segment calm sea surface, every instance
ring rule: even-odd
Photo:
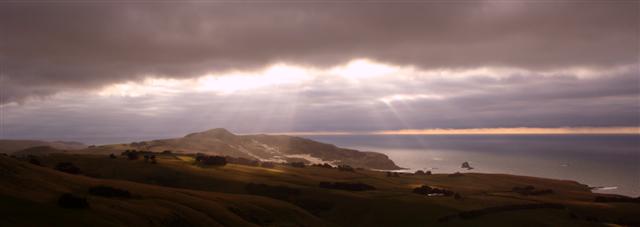
[[[503,173],[573,180],[592,186],[608,187],[608,190],[601,190],[597,192],[640,196],[640,136],[602,135],[542,135],[442,136],[391,136],[387,135],[347,136],[305,136],[312,139],[348,148],[385,153],[400,166],[415,170],[419,169],[445,173],[467,171],[460,168],[462,162],[468,161],[475,169],[471,172]]]

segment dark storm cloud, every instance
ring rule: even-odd
[[[3,103],[22,100],[26,97],[47,95],[70,89],[92,89],[112,83],[140,79],[149,75],[179,78],[198,76],[207,72],[234,69],[251,69],[282,61],[320,67],[344,63],[350,59],[363,57],[400,65],[414,65],[421,68],[467,68],[493,66],[515,67],[534,71],[578,67],[606,68],[637,63],[639,16],[637,1],[529,2],[437,2],[415,3],[369,2],[295,3],[277,2],[189,3],[112,3],[100,2],[78,3],[60,2],[0,3],[0,51]]]

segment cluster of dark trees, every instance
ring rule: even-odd
[[[305,166],[306,165],[302,162],[288,162],[290,163],[286,163],[290,166],[298,168],[304,168]]]
[[[156,158],[157,157],[153,154],[146,154],[142,157],[144,157],[144,161],[146,162],[150,162],[151,164],[155,164],[157,163]]]
[[[120,198],[130,198],[132,197],[131,193],[127,190],[115,188],[109,186],[99,185],[101,186],[97,186],[91,187],[89,189],[89,194],[97,196],[113,198],[113,197]]]
[[[338,168],[338,170],[343,171],[351,172],[355,172],[355,169],[352,167],[348,165],[339,165]]]
[[[377,189],[373,186],[362,183],[357,182],[353,183],[349,182],[320,182],[318,186],[322,188],[333,189],[341,190],[354,191],[361,191],[374,190]]]
[[[316,164],[312,164],[311,166],[315,167],[326,168],[332,168],[334,167],[327,163],[318,164],[320,163]]]
[[[150,151],[125,150],[125,151],[121,153],[121,156],[125,156],[129,160],[137,160],[142,156],[146,162],[156,163],[156,156],[154,152]],[[114,154],[110,155],[111,158],[116,158]]]
[[[554,193],[552,189],[537,189],[533,186],[529,185],[528,186],[520,187],[513,187],[512,190],[514,192],[524,196],[539,195],[550,194]]]
[[[81,173],[80,169],[70,162],[59,162],[54,168],[59,171],[71,174],[79,174]]]
[[[130,143],[130,146],[138,147],[142,146],[146,146],[148,144],[145,142],[134,142]]]
[[[128,160],[138,160],[141,152],[139,152],[135,150],[126,150],[120,154],[123,156],[127,157]]]
[[[226,159],[228,163],[242,165],[251,166],[255,166],[256,167],[261,165],[260,161],[256,160],[249,159],[240,157],[236,158],[236,157],[225,156]]]
[[[196,156],[195,160],[197,164],[204,166],[223,166],[227,164],[227,160],[225,157],[221,156],[211,156],[200,154]]]
[[[356,169],[348,165],[338,165],[337,167],[333,167],[333,166],[327,163],[318,164],[320,163],[316,164],[312,164],[311,166],[313,167],[326,168],[331,169],[336,168],[341,171],[355,172],[356,170]]]
[[[457,194],[452,191],[444,189],[431,187],[427,185],[423,185],[421,186],[413,189],[413,193],[424,195],[434,195],[451,196],[455,196],[453,195]]]
[[[418,175],[432,175],[432,172],[430,171],[425,171],[427,172],[420,170],[417,171],[413,174]]]
[[[460,177],[465,175],[459,172],[454,172],[456,173],[450,174],[449,173],[448,177]]]

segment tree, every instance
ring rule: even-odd
[[[339,165],[338,168],[341,171],[355,172],[354,168],[350,167],[352,166],[346,165]]]
[[[136,152],[135,150],[126,154],[128,159],[131,160],[135,160],[139,159],[139,155],[138,152]]]
[[[201,156],[199,157],[201,158],[197,159],[201,165],[210,166],[223,166],[227,164],[227,159],[226,161],[225,157],[219,156]]]

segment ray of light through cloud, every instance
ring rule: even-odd
[[[631,82],[637,79],[632,66],[603,69],[582,69],[558,71],[535,71],[487,67],[464,69],[422,69],[409,65],[393,65],[369,59],[353,59],[342,64],[326,67],[312,67],[281,62],[260,69],[247,71],[236,70],[206,74],[195,78],[177,79],[172,77],[148,75],[143,80],[112,84],[93,91],[72,91],[18,105],[4,104],[5,126],[17,134],[39,124],[49,124],[43,119],[54,118],[35,111],[48,111],[64,113],[57,121],[72,124],[100,124],[89,120],[92,116],[84,116],[85,122],[70,116],[85,115],[92,108],[100,107],[105,119],[113,121],[127,115],[145,117],[139,124],[172,125],[165,120],[187,116],[198,123],[179,126],[181,132],[220,125],[247,132],[291,132],[310,133],[314,131],[329,133],[362,132],[408,133],[400,130],[417,130],[441,128],[511,128],[530,127],[534,128],[591,127],[615,127],[633,123],[635,119],[632,113],[638,109],[633,103],[637,90]],[[529,106],[529,114],[538,119],[534,122],[522,121],[520,104],[524,100],[541,106]],[[600,107],[613,110],[608,117],[597,111],[581,114],[584,120],[573,122],[576,113]],[[28,118],[43,118],[33,125],[16,123]],[[78,96],[84,96],[84,102],[64,103]],[[612,90],[606,83],[614,83],[627,86]],[[115,127],[136,127],[130,124],[114,122]],[[437,131],[416,131],[427,133],[453,133]],[[63,126],[53,125],[51,130],[58,130]],[[596,100],[613,100],[605,104]],[[520,130],[510,130],[516,134]]]

